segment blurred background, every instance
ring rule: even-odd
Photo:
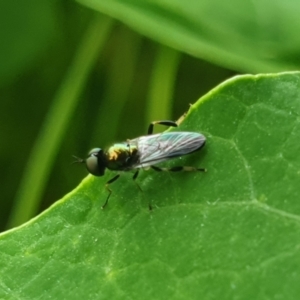
[[[287,71],[299,69],[300,59],[300,5],[294,1],[261,2],[245,1],[203,1],[193,0],[185,4],[178,0],[167,0],[160,3],[138,0],[82,0],[78,2],[67,0],[29,0],[25,2],[12,0],[0,2],[0,42],[0,173],[1,181],[0,226],[1,230],[19,225],[46,208],[76,187],[87,173],[83,167],[72,165],[72,154],[83,158],[91,148],[108,146],[111,142],[124,140],[145,134],[150,121],[161,119],[176,120],[198,99],[220,83],[236,74]]]

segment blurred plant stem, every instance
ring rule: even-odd
[[[123,25],[119,31],[119,47],[114,47],[110,53],[111,59],[107,70],[105,91],[101,103],[98,109],[98,113],[95,119],[95,125],[91,134],[96,139],[95,142],[101,137],[105,139],[112,139],[110,142],[116,137],[119,127],[123,127],[120,121],[122,113],[128,103],[128,100],[130,96],[130,90],[133,84],[141,49],[141,44],[142,40],[140,36]],[[105,127],[104,124],[107,124],[109,128]]]
[[[43,192],[51,171],[53,163],[60,147],[73,114],[80,98],[79,97],[85,86],[91,71],[104,46],[112,28],[113,19],[98,15],[92,21],[83,37],[78,49],[74,57],[73,62],[68,71],[62,84],[57,93],[42,125],[39,134],[33,147],[19,187],[17,191],[14,204],[7,227],[10,228],[21,224],[26,221],[37,213]]]
[[[160,45],[158,51],[154,65],[150,85],[148,101],[146,111],[146,127],[150,122],[155,120],[170,119],[172,115],[173,99],[172,99],[180,56],[180,52],[178,51],[162,45]]]

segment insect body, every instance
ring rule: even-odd
[[[151,168],[157,171],[207,171],[202,168],[179,166],[168,168],[159,168],[156,164],[173,158],[191,153],[201,149],[204,145],[206,140],[203,134],[192,132],[169,132],[158,134],[153,134],[153,126],[156,124],[168,125],[173,127],[177,127],[176,123],[172,121],[157,121],[151,123],[148,130],[148,135],[139,137],[125,142],[114,144],[106,150],[99,148],[95,148],[90,151],[88,158],[84,159],[76,158],[78,162],[85,163],[88,171],[95,176],[103,176],[106,168],[115,171],[128,171],[136,169],[132,179],[136,179],[141,168]],[[106,183],[106,188],[110,192],[102,208],[106,206],[112,192],[109,188],[109,185],[120,177],[120,173],[115,176]]]

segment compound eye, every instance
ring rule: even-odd
[[[94,148],[89,152],[89,156],[88,157],[85,161],[88,172],[95,176],[100,176],[104,175],[104,171],[105,167],[101,164],[101,155],[102,150],[99,148]]]

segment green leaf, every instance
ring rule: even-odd
[[[300,292],[299,226],[300,220],[299,188],[300,146],[300,88],[300,72],[265,75],[236,77],[217,87],[191,107],[179,130],[201,131],[207,136],[207,143],[204,149],[197,153],[171,161],[165,165],[194,165],[208,168],[208,173],[157,173],[153,171],[143,172],[137,181],[144,192],[140,192],[127,173],[110,186],[113,192],[108,205],[105,210],[100,209],[107,195],[103,184],[114,175],[109,171],[103,178],[87,177],[76,189],[39,216],[20,227],[2,234],[0,238],[0,299],[230,299],[297,299]],[[153,211],[148,210],[149,200],[153,206]]]
[[[298,35],[300,28],[299,18],[300,8],[300,2],[290,0],[284,1],[277,1],[275,5],[272,1],[256,2],[246,0],[242,1],[238,0],[230,1],[192,0],[187,2],[179,0],[151,1],[132,0],[77,0],[81,3],[121,21],[142,34],[163,44],[194,56],[231,69],[257,71],[271,71],[299,69],[299,54],[300,42]]]

